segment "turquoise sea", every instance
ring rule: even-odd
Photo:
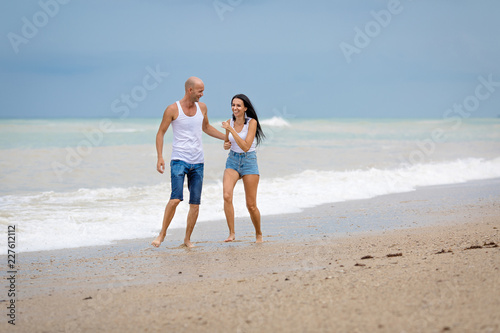
[[[17,225],[20,252],[105,244],[119,240],[155,236],[160,228],[163,211],[170,194],[169,174],[161,175],[156,171],[155,135],[161,119],[62,119],[58,120],[0,120],[0,225]],[[267,138],[257,152],[261,176],[258,199],[262,216],[295,212],[326,203],[367,198],[392,193],[411,191],[420,186],[460,183],[465,181],[500,177],[500,119],[442,119],[438,120],[384,119],[290,119],[276,118],[261,120]],[[199,223],[224,219],[222,203],[222,176],[227,152],[222,147],[222,142],[204,135],[205,179]],[[243,203],[235,207],[237,216],[246,216],[242,185],[237,184],[234,201]],[[182,203],[170,227],[184,228],[187,204]],[[165,158],[170,156],[171,131],[165,138]],[[221,120],[211,119],[212,125],[220,129]],[[0,238],[1,247],[7,241]]]

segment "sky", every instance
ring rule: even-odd
[[[205,94],[200,101],[207,103],[209,117],[222,118],[231,115],[230,100],[235,94],[244,93],[251,99],[261,119],[276,116],[284,118],[399,118],[500,117],[500,19],[500,2],[496,0],[469,1],[461,0],[320,0],[316,1],[276,0],[24,0],[0,2],[0,118],[160,118],[168,105],[184,97],[184,81],[191,76],[201,77],[205,84]]]

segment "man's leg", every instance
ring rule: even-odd
[[[160,245],[164,240],[166,236],[167,230],[175,214],[176,209],[181,200],[177,199],[171,199],[167,204],[165,209],[163,221],[161,230],[158,237],[154,240],[151,244],[156,247],[159,247]]]
[[[187,218],[186,235],[185,234],[184,244],[188,247],[194,247],[190,240],[193,231],[198,217],[199,212],[199,208],[201,201],[201,197],[203,181],[204,167],[204,163],[190,165],[190,169],[187,173],[188,183],[188,187],[190,194],[190,198],[189,202],[190,206]]]
[[[188,213],[187,220],[186,232],[185,236],[184,243],[187,247],[194,247],[190,240],[191,235],[193,231],[198,217],[199,211],[199,205],[195,204],[190,204],[190,208]]]
[[[161,230],[159,236],[152,242],[152,246],[159,247],[161,243],[165,239],[167,230],[175,214],[176,209],[178,205],[183,199],[183,187],[186,167],[184,162],[176,160],[172,160],[170,163],[171,183],[171,194],[170,199],[165,209],[163,221]]]

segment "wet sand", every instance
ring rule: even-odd
[[[19,268],[16,284],[17,292],[15,329],[9,324],[5,305],[0,330],[8,332],[305,332],[500,332],[500,179],[454,185],[426,187],[411,192],[315,207],[298,214],[263,217],[264,244],[255,244],[249,218],[236,219],[237,242],[223,243],[227,233],[224,221],[197,224],[192,239],[197,247],[193,249],[182,248],[183,230],[173,230],[159,249],[149,246],[154,237],[120,242],[115,245],[18,254]],[[0,304],[7,304],[5,292]]]

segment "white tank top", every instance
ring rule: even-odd
[[[193,116],[187,116],[183,111],[179,101],[176,102],[178,109],[178,117],[174,120],[171,123],[173,131],[173,139],[171,160],[181,160],[187,163],[192,164],[204,163],[204,159],[202,141],[202,126],[204,117],[197,102],[195,102],[196,108],[196,114]]]
[[[254,119],[252,118],[246,118],[247,120],[242,129],[238,134],[239,135],[241,139],[245,140],[248,134],[248,129],[250,121]],[[239,147],[231,133],[229,133],[229,140],[231,143],[231,151],[233,151],[237,153],[244,153],[244,151]],[[255,136],[253,142],[248,152],[256,151],[256,138]],[[234,122],[232,118],[229,125],[234,128]]]

